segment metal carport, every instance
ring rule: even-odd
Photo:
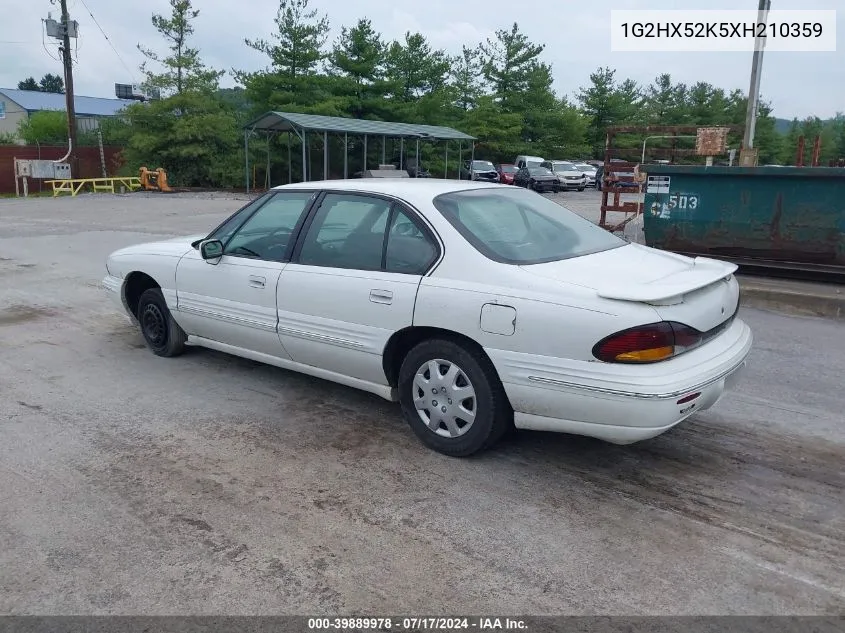
[[[303,172],[303,181],[309,181],[308,159],[306,151],[308,133],[321,134],[323,149],[323,179],[328,179],[329,163],[329,134],[343,135],[344,159],[343,177],[348,179],[348,151],[349,135],[362,136],[364,151],[364,170],[367,170],[367,141],[372,137],[380,137],[382,144],[381,163],[386,164],[386,142],[388,138],[400,140],[400,170],[404,159],[406,139],[416,141],[416,165],[419,166],[420,140],[446,141],[445,154],[446,168],[444,178],[448,172],[448,141],[459,141],[459,176],[464,140],[471,143],[471,160],[474,160],[475,137],[448,127],[371,120],[296,113],[270,111],[244,126],[245,167],[246,187],[249,192],[249,138],[258,131],[268,135],[288,133],[288,182],[292,182],[291,136],[295,135],[301,140]],[[268,143],[268,172],[269,168],[269,147]]]

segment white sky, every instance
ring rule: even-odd
[[[423,32],[433,45],[457,54],[463,44],[474,44],[517,20],[522,31],[536,42],[546,44],[543,60],[552,64],[558,94],[572,96],[589,82],[589,74],[599,66],[617,68],[617,76],[648,83],[659,73],[670,73],[675,81],[691,83],[701,80],[726,88],[748,90],[751,53],[611,53],[609,25],[611,9],[756,9],[757,0],[561,0],[526,4],[515,0],[311,0],[311,6],[328,14],[332,27],[332,41],[343,25],[352,25],[360,17],[368,17],[385,38],[401,38],[406,30]],[[138,67],[143,58],[136,47],[139,42],[159,50],[163,45],[149,21],[153,11],[169,14],[168,0],[69,0],[70,16],[81,24],[77,63],[74,76],[77,95],[114,97],[114,82],[131,83],[140,79]],[[761,90],[764,99],[773,103],[775,116],[786,118],[812,116],[829,117],[845,109],[845,54],[841,40],[836,53],[765,53]],[[193,0],[201,14],[195,23],[195,41],[208,65],[222,69],[257,69],[266,65],[266,58],[242,44],[244,38],[269,37],[278,4],[276,0]],[[38,79],[47,72],[61,74],[61,64],[49,56],[48,51],[58,58],[54,39],[43,45],[41,20],[50,12],[58,18],[58,5],[48,0],[21,0],[14,3],[0,13],[0,87],[13,88],[28,75]],[[773,0],[772,9],[837,9],[837,31],[845,33],[845,2],[841,0]],[[130,69],[124,67],[91,19],[87,5]],[[222,85],[235,85],[229,74]]]

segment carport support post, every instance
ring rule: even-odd
[[[400,137],[400,156],[399,163],[400,161],[399,168],[400,170],[404,168],[404,162],[403,164],[404,154],[404,137]]]
[[[459,157],[458,176],[458,180],[461,180],[462,176],[461,172],[462,156],[462,141],[459,141]]]
[[[367,135],[365,133],[364,137],[363,150],[363,170],[366,171],[367,167],[368,139]]]
[[[323,139],[324,143],[323,169],[323,180],[327,180],[328,170],[329,153],[328,144],[328,136],[327,131],[324,131]]]
[[[307,183],[308,179],[308,175],[306,149],[306,139],[307,133],[303,128],[302,135],[302,152],[303,174],[302,181]]]
[[[381,164],[385,164],[386,158],[386,136],[382,136],[382,147],[381,160]]]
[[[472,175],[472,171],[474,160],[475,145],[474,140],[472,143],[471,158],[470,172]]]
[[[448,179],[448,139],[445,144],[445,160],[444,175],[444,179]]]
[[[267,155],[266,178],[266,183],[268,191],[271,187],[271,180],[270,169],[271,165],[270,156],[270,138],[271,140],[270,132],[267,132],[266,138],[267,140]]]
[[[248,195],[250,191],[249,172],[249,156],[248,151],[249,149],[248,132],[246,129],[244,132],[245,162],[245,170],[246,188],[246,192]]]
[[[420,146],[420,142],[418,138],[416,141],[416,156],[415,173],[415,177],[419,178],[420,167],[419,160]]]
[[[348,134],[346,131],[344,134],[344,179],[348,179]]]
[[[292,162],[291,154],[292,136],[290,131],[288,131],[287,153],[288,157],[288,184],[292,183],[292,167],[291,160]]]

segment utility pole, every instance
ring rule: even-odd
[[[757,113],[758,109],[763,55],[766,39],[765,37],[755,37],[755,49],[753,53],[751,76],[743,143],[743,150],[753,150]],[[771,0],[759,0],[758,11],[758,23],[767,23]]]
[[[71,25],[67,7],[67,0],[60,0],[61,12],[61,25],[62,45],[61,49],[63,60],[67,119],[70,150],[69,163],[71,167],[71,177],[78,177],[77,140],[77,135],[74,98],[73,73],[70,40],[70,29]]]

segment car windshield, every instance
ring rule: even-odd
[[[577,171],[575,167],[572,163],[564,162],[557,162],[552,164],[555,171]]]
[[[493,166],[492,162],[487,161],[483,161],[477,160],[478,161],[473,161],[472,165],[473,169],[478,170],[495,170],[494,166]]]
[[[545,175],[550,175],[553,173],[545,167],[528,167],[527,169],[528,173],[532,176]]]
[[[584,171],[595,171],[595,167],[591,165],[583,163],[575,165],[577,169]]]
[[[493,191],[476,189],[452,192],[434,197],[433,204],[450,223],[479,251],[492,260],[510,264],[527,265],[578,257],[623,246],[627,242],[552,201],[527,190],[506,188]]]
[[[503,173],[509,173],[507,174],[515,173],[518,171],[516,167],[512,165],[500,165],[500,171]]]

